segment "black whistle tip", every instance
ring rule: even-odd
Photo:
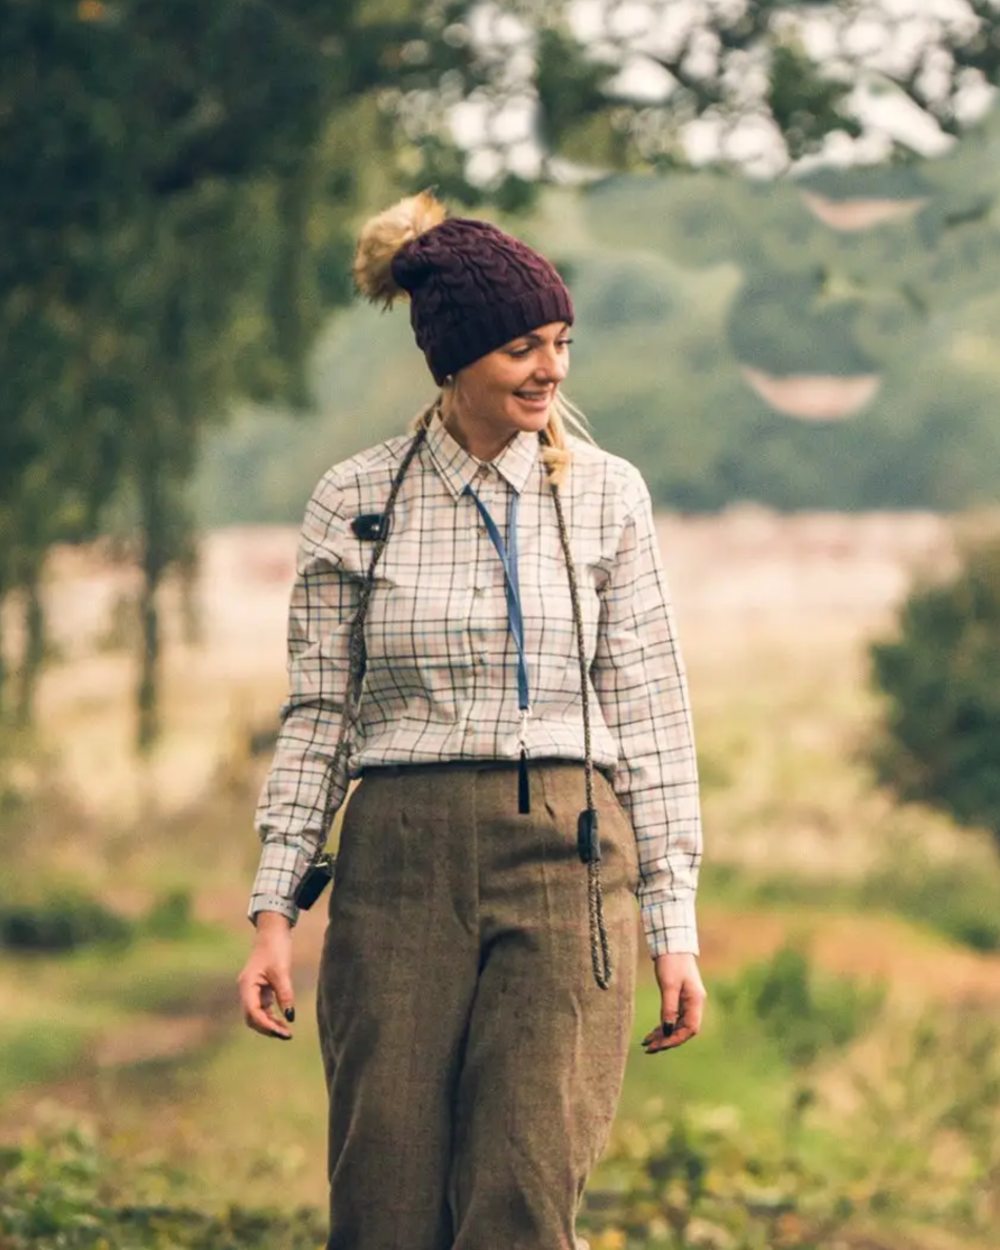
[[[580,812],[578,820],[578,851],[582,862],[587,863],[600,860],[601,855],[598,826],[598,814],[596,809],[588,808]]]
[[[521,815],[530,813],[530,791],[526,758],[526,751],[522,747],[518,770],[518,811]]]

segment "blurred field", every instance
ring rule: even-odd
[[[137,773],[129,750],[127,702],[134,677],[120,601],[138,585],[135,570],[103,558],[99,548],[57,548],[50,565],[49,627],[61,661],[42,686],[41,725],[58,747],[62,767],[79,800],[96,813],[131,818],[149,801],[166,811],[176,810],[200,792],[228,745],[226,727],[271,719],[283,694],[285,617],[297,534],[293,527],[255,526],[214,530],[204,539],[197,605],[201,640],[185,646],[178,586],[166,587],[165,739],[149,768]],[[952,553],[946,521],[933,514],[805,514],[782,516],[752,504],[705,516],[661,515],[658,521],[700,728],[710,733],[723,706],[730,725],[743,722],[743,714],[787,707],[786,688],[796,687],[792,703],[802,707],[834,677],[856,688],[860,641],[886,624],[915,567],[945,565]],[[817,749],[836,729],[826,713],[810,729]],[[6,628],[16,651],[18,623],[12,612]],[[783,726],[791,735],[805,732],[797,722]],[[775,663],[789,680],[776,681]],[[863,715],[854,698],[851,711]]]
[[[657,1001],[643,957],[635,1041],[613,1147],[594,1181],[595,1192],[614,1192],[679,1115],[741,1160],[775,1142],[833,1187],[854,1188],[870,1217],[869,1182],[885,1188],[884,1221],[898,1229],[914,1188],[913,1228],[887,1242],[872,1223],[866,1246],[986,1248],[983,1201],[956,1217],[963,1194],[998,1162],[983,1143],[996,1127],[997,1094],[987,1067],[962,1052],[981,1029],[1000,1026],[1000,932],[992,942],[1000,885],[997,855],[985,831],[959,831],[943,816],[897,803],[874,788],[865,755],[879,706],[866,684],[865,643],[891,627],[893,610],[916,572],[947,569],[954,556],[950,523],[936,514],[780,515],[750,505],[703,517],[661,516],[658,523],[691,685],[703,778],[706,839],[700,914],[709,1011],[702,1037],[672,1055],[646,1060],[637,1041],[656,1020]],[[219,529],[206,537],[198,597],[198,639],[185,636],[179,587],[168,587],[165,741],[143,768],[131,758],[129,701],[134,672],[119,600],[135,576],[95,550],[58,550],[47,590],[56,655],[41,688],[38,746],[14,765],[3,806],[2,850],[36,882],[61,877],[86,886],[140,925],[128,949],[0,958],[0,982],[10,1005],[0,1035],[0,1132],[6,1140],[66,1114],[96,1123],[137,1194],[177,1193],[200,1203],[324,1204],[324,1103],[311,1000],[324,910],[303,917],[296,935],[298,1016],[295,1042],[280,1049],[241,1026],[234,982],[251,937],[243,914],[257,854],[251,809],[269,757],[250,752],[250,736],[272,729],[284,688],[284,628],[297,531],[284,527]],[[854,1032],[840,1044],[829,1038],[805,1059],[788,1045],[798,1026],[777,1025],[744,1002],[758,967],[791,944],[836,1000],[829,1018],[849,1021]],[[920,1067],[906,1067],[914,1031],[928,1009],[940,1029],[962,1020],[962,1039],[932,1034],[934,1086],[994,1119],[952,1132],[941,1159],[920,1138],[938,1132]],[[189,896],[192,910],[167,933],[142,924],[170,890]],[[786,966],[778,975],[805,1004],[788,1018],[826,1029],[827,1010]],[[869,990],[886,995],[878,1009],[851,996]],[[789,1111],[807,1085],[809,1113]],[[877,1107],[872,1081],[894,1105]],[[996,1172],[984,1190],[1000,1202]],[[888,1134],[895,1145],[874,1169]],[[942,1210],[924,1211],[932,1189]],[[978,1073],[983,1088],[959,1090]]]

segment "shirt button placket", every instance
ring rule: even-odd
[[[473,530],[473,591],[470,621],[470,640],[472,644],[473,698],[479,695],[479,679],[477,674],[486,664],[488,658],[483,648],[479,635],[479,615],[487,585],[486,579],[484,542],[491,553],[493,549],[477,506],[471,501],[476,517],[476,524]],[[474,475],[474,488],[482,499],[484,486],[488,484],[491,470],[488,464],[484,463],[479,466]],[[467,718],[463,728],[463,741],[468,742],[474,728]],[[490,506],[484,497],[483,502]]]
[[[481,606],[480,620],[485,608],[485,597],[489,589],[492,572],[492,564],[487,565],[482,562],[498,560],[498,556],[480,516],[480,562],[477,567],[474,596]],[[482,463],[477,471],[476,477],[480,482],[480,496],[487,507],[495,517],[498,507],[494,496],[497,479],[494,467],[489,463]],[[481,671],[488,667],[491,659],[481,630],[476,655],[477,665]]]

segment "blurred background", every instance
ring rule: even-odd
[[[706,852],[698,899],[708,1017],[697,1041],[653,1060],[638,1046],[660,1005],[642,948],[634,1048],[612,1140],[587,1192],[579,1224],[594,1250],[995,1250],[1000,1241],[1000,245],[1000,7],[992,0],[846,0],[842,3],[598,0],[499,4],[444,0],[1,0],[0,91],[0,853],[0,1245],[7,1247],[319,1247],[325,1236],[325,1100],[312,1006],[325,906],[296,928],[297,1037],[281,1051],[243,1025],[234,981],[252,942],[245,909],[259,848],[251,823],[285,692],[285,625],[298,525],[311,489],[332,462],[399,432],[434,391],[402,307],[386,315],[354,298],[349,263],[360,222],[401,195],[432,185],[455,213],[492,219],[550,255],[571,285],[577,310],[569,393],[602,445],[639,465],[652,490],[691,688],[703,788]]]

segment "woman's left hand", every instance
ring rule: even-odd
[[[650,1054],[680,1046],[698,1033],[702,1023],[703,1007],[708,994],[701,979],[696,955],[689,952],[659,954],[654,960],[654,971],[661,993],[661,1023],[641,1040],[646,1053]]]

